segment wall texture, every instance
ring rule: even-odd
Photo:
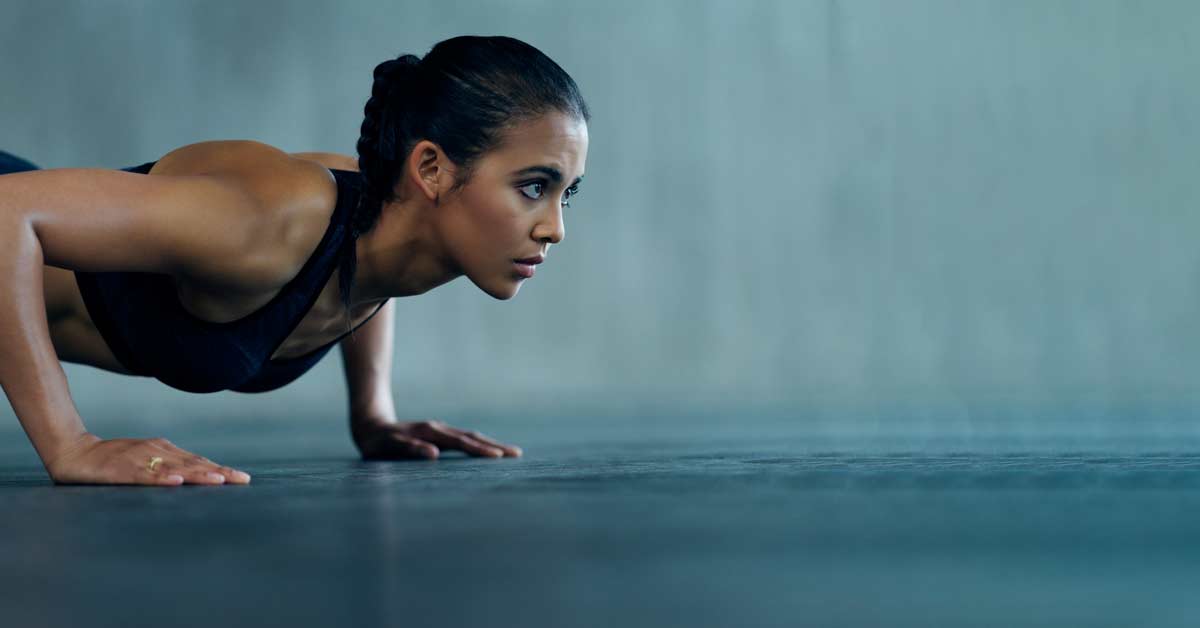
[[[436,41],[459,34],[508,34],[537,45],[574,75],[594,112],[586,181],[566,218],[568,235],[514,300],[494,301],[463,278],[427,294],[399,300],[394,389],[402,414],[449,417],[470,407],[571,420],[591,408],[663,412],[716,411],[734,423],[778,412],[800,425],[837,424],[876,430],[1190,430],[1197,406],[1200,190],[1195,147],[1200,145],[1200,4],[1183,1],[732,1],[506,2],[6,1],[0,20],[0,147],[47,167],[121,167],[149,161],[180,145],[209,139],[254,138],[290,151],[325,150],[352,154],[374,64],[403,52],[424,54]],[[345,395],[337,351],[299,382],[268,395],[193,395],[78,365],[66,367],[83,413],[255,415],[284,419],[342,414]]]

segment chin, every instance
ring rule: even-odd
[[[505,301],[514,298],[519,291],[523,281],[517,280],[512,280],[496,285],[490,285],[475,281],[472,277],[472,282],[481,290],[497,300]]]

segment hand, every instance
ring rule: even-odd
[[[55,483],[74,484],[129,484],[148,485],[221,484],[225,483],[248,484],[251,476],[179,448],[166,439],[102,439],[89,433],[58,451],[46,467]],[[148,464],[153,456],[163,460],[151,471]]]
[[[352,437],[364,460],[377,459],[403,459],[416,458],[435,459],[439,457],[440,448],[461,450],[472,456],[493,457],[521,457],[522,451],[519,447],[502,444],[478,432],[458,430],[439,421],[420,421],[402,422],[379,419],[360,419],[352,421]]]

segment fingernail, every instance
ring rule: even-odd
[[[182,483],[184,479],[182,476],[173,474],[166,477],[168,480],[174,482]]]
[[[215,482],[219,482],[223,483],[226,479],[224,475],[216,473],[210,472],[206,474],[209,479]]]
[[[249,474],[239,471],[234,471],[234,477],[240,481],[249,482],[251,478]]]

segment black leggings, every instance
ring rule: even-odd
[[[0,149],[0,174],[6,174],[34,170],[41,170],[38,166],[28,161],[6,152]]]

